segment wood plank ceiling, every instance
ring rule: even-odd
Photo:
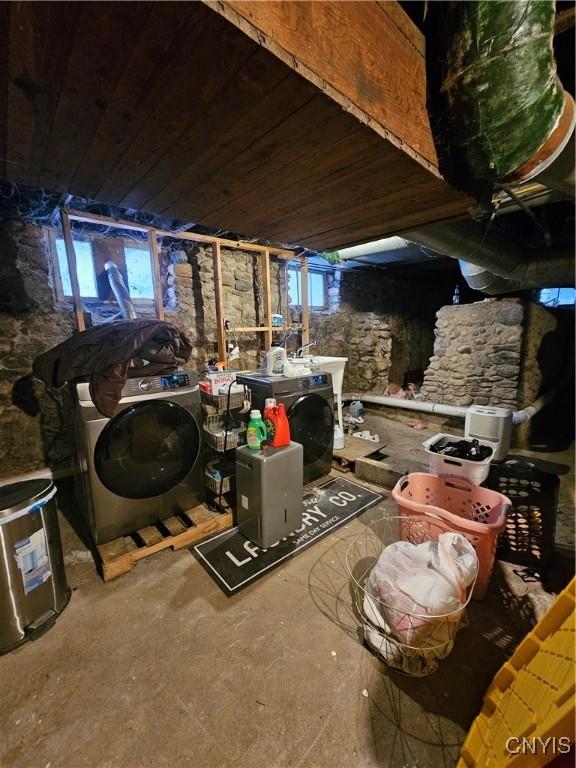
[[[0,107],[0,175],[5,180],[91,198],[109,204],[164,215],[257,238],[327,250],[463,214],[470,200],[381,136],[211,8],[199,3],[86,3],[0,3],[1,94]]]

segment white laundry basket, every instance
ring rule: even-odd
[[[445,433],[439,433],[421,443],[429,458],[429,473],[439,476],[455,476],[465,478],[475,485],[480,485],[488,476],[492,459],[497,445],[487,441],[478,441],[480,445],[490,448],[492,452],[486,459],[479,461],[472,461],[439,454],[430,449],[434,446],[443,446],[450,442],[466,439]]]

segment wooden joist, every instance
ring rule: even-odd
[[[123,230],[136,231],[147,233],[155,233],[157,238],[171,238],[211,244],[216,243],[223,247],[260,253],[267,250],[278,257],[288,259],[297,258],[297,254],[291,250],[238,240],[234,240],[194,232],[182,231],[175,232],[156,228],[150,225],[146,225],[104,215],[67,209],[68,218],[75,221],[94,224],[100,224]]]
[[[465,214],[472,200],[449,186],[438,174],[425,107],[426,83],[421,35],[398,4],[391,2],[221,2],[211,3],[4,3],[0,9],[0,39],[5,65],[0,71],[0,179],[76,195],[243,235],[247,239],[329,250]],[[217,238],[221,246],[263,252],[256,243]],[[213,243],[215,238],[182,232],[180,238]],[[269,247],[270,255],[292,258],[289,248]],[[175,237],[173,232],[157,231],[157,237]]]
[[[129,536],[124,536],[97,547],[100,563],[102,577],[106,582],[132,570],[139,560],[170,547],[174,550],[189,546],[233,526],[232,512],[216,513],[202,505],[192,510],[183,512],[178,516],[169,517],[153,525],[139,529]]]

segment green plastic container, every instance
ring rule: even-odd
[[[267,432],[266,427],[259,410],[253,410],[250,414],[250,419],[247,428],[247,444],[250,449],[254,451],[259,451],[261,448],[261,444],[267,440]]]

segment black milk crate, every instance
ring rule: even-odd
[[[498,540],[496,558],[515,564],[527,566],[540,571],[545,568],[554,551],[556,519],[559,487],[559,479],[556,475],[540,470],[531,462],[521,459],[510,459],[505,462],[492,465],[489,475],[484,485],[505,495],[510,499],[512,505],[508,513],[506,526]]]

